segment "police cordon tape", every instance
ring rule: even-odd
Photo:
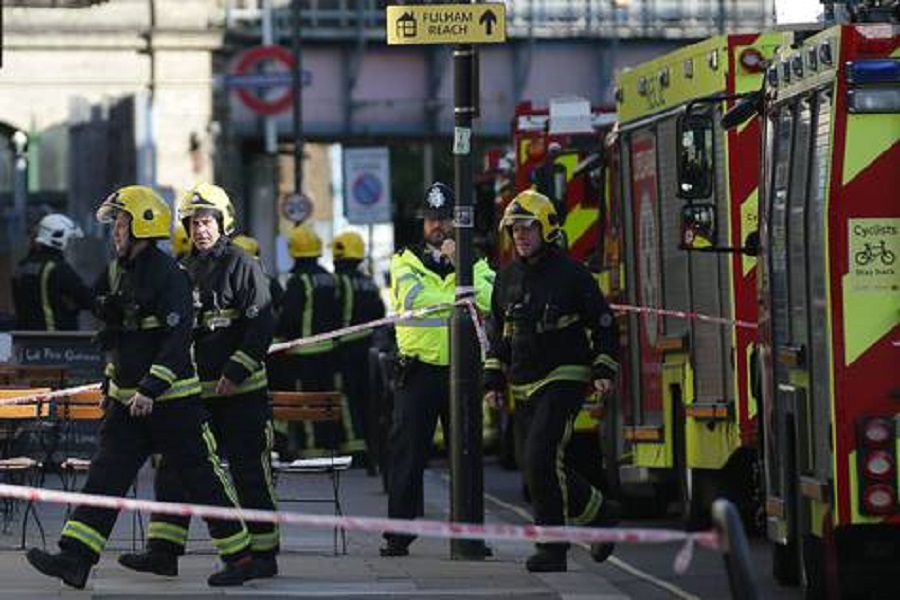
[[[682,543],[674,563],[676,572],[683,573],[689,565],[693,555],[694,544],[721,551],[720,535],[715,531],[689,532],[660,529],[632,528],[600,528],[557,526],[517,525],[502,523],[474,524],[470,523],[324,515],[167,502],[71,492],[5,484],[0,484],[0,497],[37,502],[98,507],[117,510],[138,511],[195,517],[273,523],[375,533],[387,532],[437,538],[498,540],[527,542],[614,543]]]
[[[455,302],[438,304],[423,308],[406,311],[374,320],[307,337],[272,344],[267,353],[276,354],[297,347],[319,343],[385,325],[397,323],[405,320],[421,318],[434,313],[446,311],[458,306],[466,306],[475,326],[477,337],[483,352],[487,349],[488,341],[473,298],[474,288],[465,288]],[[692,320],[697,320],[714,324],[743,328],[756,329],[757,324],[750,322],[710,316],[699,313],[620,304],[610,304],[611,308],[616,311],[643,314],[654,314]],[[86,385],[62,389],[51,392],[31,394],[8,398],[0,399],[0,406],[11,405],[34,404],[83,392],[100,389],[100,382]]]
[[[719,317],[715,317],[694,312],[664,309],[658,308],[619,304],[609,304],[614,311],[638,313],[639,314],[650,314],[680,318],[688,320],[696,320],[713,324],[725,325],[737,328],[757,329],[757,324],[752,322]]]

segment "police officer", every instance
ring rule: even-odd
[[[445,427],[449,422],[449,316],[453,310],[449,310],[397,323],[396,332],[400,362],[389,443],[388,492],[388,514],[389,518],[412,519],[424,514],[423,473],[439,415]],[[391,299],[394,311],[398,312],[455,302],[455,243],[453,239],[453,207],[455,199],[452,189],[439,181],[429,187],[424,197],[422,246],[404,249],[393,256],[390,265]],[[485,311],[490,305],[490,296],[494,275],[484,260],[479,260],[473,268],[477,305]],[[380,550],[382,556],[405,556],[414,537],[392,533],[384,533],[386,542]]]
[[[243,250],[260,261],[269,283],[269,290],[272,303],[272,312],[277,318],[283,298],[284,290],[276,276],[267,270],[261,260],[260,253],[260,244],[255,238],[248,235],[240,234],[233,238],[234,245]]]
[[[104,322],[103,340],[110,357],[104,387],[104,418],[99,433],[99,446],[88,473],[83,493],[123,497],[149,455],[158,453],[177,471],[192,503],[232,507],[233,489],[218,465],[214,438],[204,419],[204,412],[199,400],[200,386],[191,355],[191,330],[193,318],[189,278],[170,256],[157,248],[156,240],[168,238],[171,219],[169,207],[152,189],[141,186],[127,186],[108,196],[97,210],[98,221],[113,224],[113,239],[117,256],[95,286],[98,298],[97,316]],[[61,553],[53,554],[33,547],[26,556],[30,564],[45,575],[59,578],[70,587],[84,588],[92,566],[98,562],[118,515],[115,509],[78,506],[64,526],[59,543]],[[241,521],[207,520],[211,537],[226,567],[208,578],[210,586],[239,585],[253,576],[249,531]]]
[[[276,338],[280,340],[292,340],[335,330],[341,327],[337,279],[318,263],[322,253],[322,241],[312,228],[301,225],[293,228],[288,241],[288,251],[295,261],[285,288],[282,309],[276,324]],[[291,391],[327,391],[336,389],[336,368],[334,352],[336,345],[333,339],[314,344],[295,347],[270,358],[273,369],[272,389]],[[308,424],[302,429],[280,430],[287,436],[278,452],[291,455],[298,452],[305,456],[322,455],[335,448],[339,438],[338,427],[332,423],[316,423],[314,427]]]
[[[365,256],[365,245],[361,236],[353,231],[345,231],[335,237],[332,244],[335,269],[341,300],[341,323],[344,327],[372,321],[385,317],[385,309],[378,287],[370,276],[361,270],[361,264]],[[346,335],[339,339],[339,356],[341,380],[349,405],[352,431],[345,431],[344,452],[361,453],[366,451],[372,446],[366,441],[371,441],[370,404],[370,393],[368,371],[359,367],[368,364],[373,329],[369,329]],[[375,460],[370,457],[368,466],[371,472]]]
[[[499,228],[511,238],[518,258],[497,274],[487,328],[491,343],[484,370],[486,401],[499,408],[503,406],[507,384],[516,403],[516,420],[525,430],[524,471],[532,501],[535,523],[543,526],[580,525],[609,525],[616,518],[617,507],[567,464],[559,466],[585,395],[585,388],[590,381],[600,394],[610,393],[617,370],[617,335],[614,317],[590,272],[555,244],[560,234],[559,219],[549,198],[530,189],[517,195],[506,209]],[[568,544],[538,544],[537,552],[526,561],[526,569],[539,572],[566,571]],[[605,560],[613,549],[610,544],[595,544],[591,550],[595,561]]]
[[[274,329],[267,281],[258,261],[234,245],[229,237],[235,230],[234,208],[223,188],[207,183],[201,183],[185,193],[179,207],[179,216],[191,234],[192,250],[182,262],[194,285],[195,326],[194,331],[194,352],[205,406],[209,414],[212,429],[225,457],[242,507],[274,511],[275,499],[271,473],[272,427],[264,362]],[[184,554],[191,519],[187,516],[153,514],[148,528],[148,548],[146,552],[120,555],[119,562],[130,569],[162,575],[177,573],[178,557]],[[254,560],[254,577],[271,577],[277,574],[276,554],[280,545],[277,524],[248,523]],[[187,501],[179,475],[172,460],[165,456],[159,463],[155,483],[156,498],[161,501],[182,502]]]
[[[17,319],[16,328],[23,330],[57,331],[78,329],[78,311],[91,310],[93,306],[93,295],[75,271],[65,260],[64,253],[71,240],[84,237],[81,229],[67,216],[60,214],[48,214],[40,220],[29,254],[19,263],[12,279],[13,300]]]

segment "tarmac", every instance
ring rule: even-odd
[[[209,588],[205,578],[217,568],[217,559],[201,521],[193,520],[188,554],[179,561],[179,578],[165,578],[130,572],[117,564],[116,555],[140,545],[140,523],[131,515],[121,514],[107,550],[83,591],[70,589],[57,580],[43,576],[29,566],[19,545],[26,503],[18,503],[0,538],[0,598],[139,598],[143,599],[204,598],[424,598],[436,600],[455,598],[510,598],[583,600],[628,598],[602,573],[609,567],[595,564],[584,550],[574,547],[569,554],[569,569],[567,573],[533,574],[526,572],[524,562],[534,549],[530,544],[504,541],[488,542],[493,554],[481,561],[451,559],[449,540],[421,537],[412,544],[409,557],[380,558],[381,536],[367,532],[347,531],[347,554],[335,553],[334,530],[283,526],[278,577],[251,582],[236,588]],[[345,515],[383,517],[387,515],[387,496],[383,493],[381,478],[367,475],[364,469],[355,468],[341,474],[341,495]],[[425,472],[425,519],[447,520],[449,515],[449,486],[445,474],[439,469]],[[284,476],[279,483],[279,497],[327,498],[332,491],[328,475]],[[35,507],[46,534],[46,548],[53,551],[65,516],[66,506],[44,504]],[[282,510],[329,515],[334,507],[328,502],[282,504]],[[152,498],[152,471],[148,465],[138,479],[138,497]],[[513,516],[487,506],[485,522],[522,524]],[[29,518],[26,547],[43,545],[38,527]],[[48,474],[43,487],[60,488],[59,476]]]

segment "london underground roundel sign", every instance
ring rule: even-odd
[[[261,77],[257,75],[260,64],[268,62],[279,67],[278,74],[286,74],[285,83],[289,82],[290,75],[295,66],[294,56],[287,48],[277,45],[266,45],[253,47],[241,53],[237,58],[233,71],[235,79],[246,78],[250,80],[258,78],[262,81],[265,76]],[[262,82],[258,87],[240,85],[237,89],[238,96],[245,105],[255,113],[268,116],[282,112],[292,105],[293,97],[292,86],[276,83],[274,81],[268,84]],[[264,91],[274,87],[280,87],[284,91],[270,98]]]

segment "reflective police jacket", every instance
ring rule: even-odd
[[[385,308],[378,287],[372,278],[359,270],[359,261],[353,260],[337,260],[335,264],[335,274],[337,278],[341,303],[341,322],[343,327],[364,323],[383,318],[385,314]],[[366,340],[373,334],[373,329],[368,329],[343,336],[340,340],[341,344],[362,340]]]
[[[282,305],[276,328],[276,339],[286,341],[332,331],[339,329],[341,325],[338,289],[335,276],[319,265],[316,258],[300,258],[295,260],[294,268],[286,284]],[[297,346],[286,351],[289,355],[315,355],[334,350],[335,344],[333,339],[314,344]]]
[[[447,261],[439,261],[422,249],[415,250],[407,248],[395,254],[390,262],[391,298],[393,309],[396,313],[454,302],[456,279],[452,264]],[[419,318],[406,319],[396,324],[396,335],[400,354],[434,365],[444,366],[449,365],[450,357],[448,320],[453,310],[448,308]],[[473,277],[476,305],[485,312],[490,306],[494,273],[483,259],[476,262],[473,267]]]
[[[546,248],[533,264],[518,259],[501,270],[496,279],[487,327],[491,347],[485,364],[484,385],[487,390],[501,390],[508,381],[515,398],[528,397],[547,383],[560,380],[588,382],[593,379],[610,379],[617,373],[618,338],[615,318],[590,272],[555,246]]]
[[[267,382],[264,361],[273,336],[274,324],[268,280],[259,261],[231,243],[229,238],[223,235],[209,251],[201,253],[195,249],[183,259],[183,264],[194,284],[193,297],[196,316],[194,329],[195,357],[204,397],[214,397],[217,382],[223,376],[237,385],[236,395],[266,388]]]
[[[78,311],[83,310],[92,310],[94,303],[94,298],[90,290],[67,262],[60,250],[38,245],[30,251],[26,257],[20,261],[12,278],[12,289],[18,329],[53,331],[78,329]]]
[[[108,396],[124,402],[130,399],[136,391],[156,400],[168,400],[200,394],[200,386],[191,355],[193,312],[190,283],[187,273],[167,254],[152,244],[132,259],[119,259],[112,262],[96,283],[97,306],[96,315],[105,324],[100,336],[108,353],[105,384]]]

